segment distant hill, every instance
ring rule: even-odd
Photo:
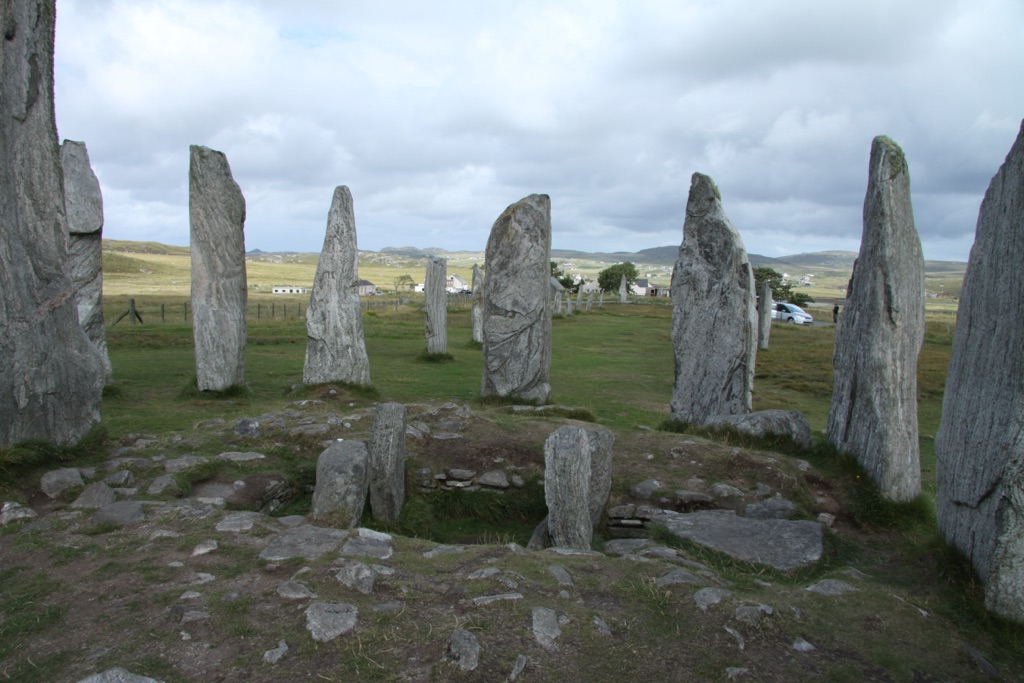
[[[403,247],[385,247],[380,250],[380,253],[388,254],[410,258],[427,258],[431,256],[442,256],[451,252],[441,248],[434,248],[430,247],[421,249],[416,247],[408,246]]]
[[[155,254],[170,255],[190,255],[190,247],[165,245],[157,242],[145,242],[121,240],[104,239],[102,241],[102,250],[110,252]]]

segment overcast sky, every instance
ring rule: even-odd
[[[104,192],[105,237],[188,245],[188,146],[199,143],[224,152],[247,201],[246,246],[267,251],[320,251],[333,187],[347,184],[353,193],[360,249],[409,245],[483,251],[491,225],[506,206],[533,192],[552,196],[553,248],[624,252],[680,243],[691,173],[711,175],[749,252],[771,256],[832,249],[858,250],[871,139],[883,133],[900,143],[908,158],[915,218],[927,259],[967,260],[982,195],[1007,154],[1024,118],[1024,2],[1017,0],[557,0],[486,2],[362,0],[58,0],[55,91],[59,136],[85,141]]]

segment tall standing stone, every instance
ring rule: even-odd
[[[369,493],[372,513],[375,519],[386,521],[398,521],[405,501],[405,462],[406,458],[405,441],[406,430],[405,415],[405,407],[400,403],[383,403],[376,407],[374,420],[368,445],[369,463]]]
[[[425,277],[425,325],[426,331],[427,353],[431,355],[438,354],[447,354],[447,326],[446,259],[432,256],[428,258]]]
[[[671,405],[671,419],[700,425],[712,416],[742,414],[751,411],[757,332],[753,274],[741,237],[724,212],[719,191],[710,177],[696,172],[692,177],[687,206],[682,242],[672,276],[672,335],[675,365],[675,380]]]
[[[508,206],[492,226],[486,249],[487,276],[484,287],[484,367],[481,396],[512,397],[542,403],[546,401],[550,393],[549,379],[551,358],[550,265],[551,225],[549,196],[534,194]]]
[[[833,359],[834,385],[826,438],[837,450],[855,456],[886,498],[899,502],[911,501],[921,492],[917,410],[917,360],[924,336],[924,263],[920,241],[913,221],[908,166],[902,151],[890,138],[876,137],[872,144],[860,253],[854,265],[847,296],[847,304],[837,326]]]
[[[1024,261],[1024,123],[1002,167],[991,182],[980,208],[975,238],[961,292],[951,358],[944,395],[941,424],[936,438],[938,523],[947,540],[969,557],[984,585],[986,607],[1003,617],[1024,623],[1024,272],[1020,266]],[[841,320],[850,315],[848,306]]]
[[[224,153],[193,144],[190,148],[189,201],[191,236],[191,294],[197,382],[199,391],[222,391],[234,385],[245,385],[245,348],[247,333],[246,310],[247,294],[244,238],[245,202],[239,187],[233,178]]]
[[[472,306],[471,310],[472,324],[472,340],[476,343],[482,344],[483,340],[483,303],[484,279],[478,265],[474,263],[472,274]]]
[[[370,385],[369,364],[364,342],[358,286],[358,250],[352,196],[347,186],[340,186],[335,189],[329,213],[325,238],[316,273],[306,316],[307,342],[303,378],[304,384],[320,384],[330,382],[340,382],[358,385]]]
[[[774,304],[772,290],[769,282],[765,281],[761,284],[759,299],[760,303],[757,309],[758,321],[758,349],[765,350],[769,348],[769,342]]]
[[[91,166],[85,142],[65,140],[60,147],[60,156],[63,175],[64,200],[69,234],[70,269],[75,291],[79,322],[89,338],[100,352],[104,365],[106,383],[112,382],[112,370],[108,356],[102,305],[102,248],[103,202],[99,182]]]
[[[586,427],[589,448],[590,462],[590,476],[587,495],[592,527],[597,528],[604,518],[604,513],[609,501],[612,477],[614,434],[611,430],[601,427]]]
[[[593,526],[589,506],[589,490],[591,474],[591,450],[587,430],[574,426],[562,426],[549,436],[544,445],[545,461],[545,499],[548,509],[547,528],[554,546],[586,550],[590,549],[593,532]]]
[[[101,396],[105,373],[102,356],[79,325],[74,288],[68,266],[68,231],[53,102],[53,59],[55,12],[54,0],[10,0],[0,4],[0,22],[5,30],[0,55],[0,228],[0,447],[31,439],[66,444],[77,442],[100,418]]]
[[[620,280],[619,287],[618,286],[619,302],[622,303],[627,303],[628,299],[627,297],[628,289],[626,279],[627,278],[623,275]]]
[[[328,520],[343,528],[352,528],[358,525],[365,507],[369,484],[368,451],[364,442],[359,440],[343,440],[329,446],[318,458],[315,484],[310,515],[315,520]]]

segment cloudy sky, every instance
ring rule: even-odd
[[[247,201],[246,248],[319,252],[334,186],[347,184],[353,193],[360,249],[406,245],[482,251],[492,223],[506,206],[533,192],[551,195],[554,248],[624,252],[680,243],[690,176],[698,171],[712,176],[749,252],[771,256],[831,249],[858,250],[871,139],[885,133],[901,144],[909,160],[915,216],[927,259],[967,260],[982,195],[1017,135],[1024,112],[1024,3],[1016,0],[510,0],[504,2],[385,0],[58,0],[55,93],[59,136],[86,142],[105,197],[105,237],[188,245],[188,146],[199,143],[224,152]]]

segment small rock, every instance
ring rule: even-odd
[[[80,680],[78,683],[161,683],[155,679],[132,673],[120,667],[115,667]]]
[[[592,623],[597,631],[600,635],[610,637],[612,634],[610,629],[608,625],[604,620],[596,615],[592,617]]]
[[[233,429],[236,434],[246,437],[256,438],[262,435],[259,421],[252,418],[240,418],[235,424]]]
[[[17,521],[28,520],[37,518],[38,514],[30,508],[25,507],[15,502],[5,502],[0,510],[0,526],[4,526]]]
[[[265,651],[263,655],[263,662],[273,665],[279,661],[289,649],[289,648],[285,640],[280,640],[277,647],[270,650]]]
[[[515,681],[519,675],[523,672],[527,663],[527,659],[525,655],[518,655],[512,671],[507,678],[508,683],[509,682]]]
[[[749,673],[749,669],[745,667],[728,667],[726,670],[726,676],[728,680],[731,680],[738,677]]]
[[[835,515],[826,512],[818,513],[817,521],[822,524],[828,528],[832,527],[836,519]]]
[[[282,598],[288,600],[297,600],[314,599],[319,597],[301,581],[289,580],[278,585],[277,594]]]
[[[791,646],[793,650],[806,653],[814,651],[816,647],[801,637],[797,636]]]
[[[62,493],[71,488],[84,486],[84,482],[82,478],[81,474],[77,468],[64,468],[44,473],[41,478],[41,489],[49,498],[54,499],[58,498]]]
[[[108,523],[122,526],[143,521],[146,517],[141,503],[137,501],[127,500],[112,503],[99,509],[93,517],[93,522],[97,524],[103,524]]]
[[[532,626],[535,639],[543,648],[550,650],[558,649],[555,640],[560,636],[561,632],[556,612],[551,609],[543,607],[534,607],[532,611]]]
[[[452,545],[441,545],[429,551],[423,552],[423,557],[430,559],[432,559],[442,554],[457,553],[465,552],[466,548],[464,546]]]
[[[506,593],[487,596],[480,596],[472,599],[473,604],[477,606],[484,606],[499,601],[523,599],[524,596],[520,593]]]
[[[355,606],[343,603],[314,603],[305,610],[305,614],[307,621],[307,628],[310,632],[313,639],[318,642],[328,642],[352,630],[356,625],[358,618],[358,610]]]
[[[725,598],[732,595],[732,592],[724,589],[712,587],[699,589],[694,595],[694,600],[696,604],[702,611],[706,611],[711,606],[717,604]]]
[[[828,596],[836,596],[851,592],[859,592],[857,588],[848,583],[833,579],[826,579],[807,587],[805,590]]]
[[[505,489],[509,488],[509,480],[508,476],[504,470],[494,470],[482,474],[477,480],[477,484],[492,488]]]
[[[638,483],[631,487],[630,492],[631,496],[636,499],[647,500],[651,498],[655,492],[663,488],[662,483],[656,480],[650,479]]]
[[[222,532],[241,532],[251,530],[260,514],[252,511],[244,511],[227,515],[220,521],[216,524],[215,529]]]
[[[134,483],[135,478],[132,472],[128,470],[120,470],[107,476],[102,481],[112,487],[129,487]]]
[[[265,459],[265,455],[257,452],[253,452],[225,452],[217,455],[217,459],[226,461],[237,462],[247,462]]]
[[[712,496],[717,499],[742,498],[743,496],[743,492],[737,488],[724,483],[716,483],[711,486],[710,491]]]
[[[476,638],[471,632],[458,628],[453,631],[449,637],[448,646],[444,659],[455,664],[463,671],[473,671],[478,665],[480,648]]]
[[[200,543],[193,549],[192,554],[193,557],[198,556],[205,555],[217,550],[219,546],[217,540],[207,540]]]
[[[664,588],[668,586],[680,584],[701,585],[705,582],[687,571],[680,569],[675,569],[667,574],[656,579],[654,583],[658,588]]]
[[[368,595],[373,591],[376,575],[370,567],[363,563],[353,560],[342,560],[343,564],[335,575],[336,579],[343,584],[363,594]]]
[[[152,496],[167,495],[180,496],[184,493],[175,479],[169,475],[162,475],[153,480],[147,490],[147,494]]]
[[[725,626],[724,629],[726,632],[733,636],[737,643],[739,650],[742,651],[745,649],[745,641],[742,635],[736,630],[728,626]]]
[[[572,578],[566,568],[560,565],[549,565],[548,570],[556,579],[560,586],[572,586],[573,584]]]
[[[167,472],[172,474],[182,472],[208,462],[207,458],[199,456],[184,456],[164,462],[164,467]]]

